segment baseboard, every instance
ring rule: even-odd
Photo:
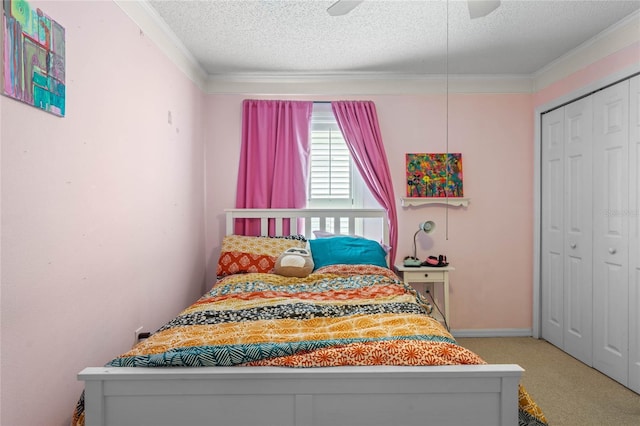
[[[458,330],[451,330],[452,335],[457,338],[460,337],[532,337],[532,329],[460,329]]]

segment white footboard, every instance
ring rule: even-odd
[[[79,373],[78,378],[85,381],[85,409],[87,426],[125,425],[182,426],[329,426],[408,426],[412,425],[463,426],[468,425],[513,426],[518,424],[518,385],[523,369],[517,365],[482,365],[476,366],[401,367],[384,366],[366,367],[335,367],[304,369],[269,367],[145,368],[111,368],[89,367]]]

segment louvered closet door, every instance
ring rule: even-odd
[[[629,219],[629,259],[630,265],[629,288],[629,379],[628,386],[636,392],[640,393],[640,183],[640,75],[630,79],[630,114],[629,133],[630,137],[629,150],[630,166],[629,171],[630,177],[629,208],[630,214]]]
[[[541,159],[542,167],[541,176],[542,180],[541,221],[542,232],[541,251],[541,307],[542,321],[541,325],[542,337],[554,345],[563,348],[564,315],[563,311],[564,297],[564,278],[563,267],[564,245],[563,224],[564,174],[563,167],[564,145],[564,108],[559,108],[542,116],[542,146]]]
[[[593,108],[594,112],[594,211],[594,249],[593,253],[594,269],[593,289],[594,339],[593,366],[623,384],[628,384],[629,302],[629,252],[628,248],[629,210],[629,83],[628,80],[594,94]]]
[[[587,364],[592,366],[593,340],[592,317],[593,313],[592,298],[592,227],[592,147],[593,125],[592,96],[571,103],[565,107],[564,182],[565,193],[564,200],[564,305],[564,351]]]

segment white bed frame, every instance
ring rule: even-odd
[[[301,369],[278,367],[135,368],[113,367],[88,367],[79,373],[77,378],[85,382],[85,426],[125,425],[130,426],[357,426],[448,426],[513,426],[518,424],[518,386],[523,369],[517,365],[504,365],[430,366],[403,367],[389,366],[354,367],[336,367]],[[282,218],[320,218],[321,228],[325,230],[326,218],[349,218],[349,230],[333,229],[344,234],[354,230],[356,217],[379,218],[386,237],[388,226],[384,210],[227,210],[227,233],[233,233],[234,218],[261,218],[263,232],[267,227],[267,218],[276,218],[276,233],[282,235]],[[290,233],[312,234],[307,219],[304,232],[298,232],[296,220],[292,220]]]

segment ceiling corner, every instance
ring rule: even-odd
[[[113,0],[125,13],[159,48],[177,67],[203,91],[207,88],[208,75],[192,54],[178,38],[166,23],[150,5],[146,0],[131,1],[125,0]]]

